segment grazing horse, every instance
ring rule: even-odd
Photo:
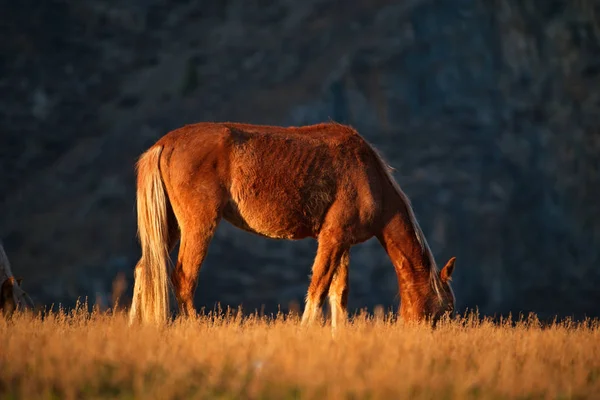
[[[14,312],[20,307],[27,308],[33,308],[33,302],[29,296],[21,287],[22,279],[13,276],[8,258],[1,242],[0,243],[0,313],[6,317],[11,317]]]
[[[392,177],[391,170],[370,144],[351,127],[333,122],[299,127],[265,126],[235,123],[196,123],[171,131],[160,139],[141,156],[137,163],[137,213],[142,255],[135,268],[134,294],[130,311],[130,320],[166,322],[169,308],[169,279],[167,268],[169,253],[181,238],[177,262],[170,277],[180,311],[184,315],[195,314],[193,299],[201,266],[218,223],[223,218],[240,229],[270,238],[296,240],[311,237],[317,239],[318,247],[301,322],[304,326],[320,319],[324,297],[329,296],[333,328],[347,319],[349,249],[354,245],[377,236],[396,269],[401,297],[400,314],[404,320],[436,319],[446,312],[453,313],[455,300],[450,284],[455,258],[439,271],[407,197]]]

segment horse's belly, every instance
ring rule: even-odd
[[[275,239],[281,239],[296,240],[314,236],[314,231],[307,222],[299,213],[286,209],[267,205],[259,206],[254,206],[246,204],[237,204],[234,202],[229,202],[223,212],[223,217],[233,225],[243,230],[262,236]]]

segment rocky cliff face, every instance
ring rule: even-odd
[[[3,7],[4,26],[0,43],[0,171],[0,233],[16,274],[26,277],[24,284],[38,302],[72,304],[79,295],[110,303],[111,282],[120,271],[125,274],[131,289],[131,271],[140,254],[135,235],[133,163],[139,154],[167,131],[190,122],[213,120],[299,125],[331,119],[352,124],[384,153],[396,170],[396,178],[409,196],[439,264],[457,255],[454,285],[460,307],[478,307],[484,313],[534,311],[542,314],[600,315],[600,250],[599,162],[600,138],[598,134],[600,11],[592,2],[439,0],[333,2],[329,1],[222,1],[207,5],[194,1],[141,0],[125,4],[109,0],[84,2],[19,2]],[[252,236],[223,223],[219,228],[202,271],[196,302],[211,309],[215,303],[271,311],[303,299],[316,246],[313,241],[279,242]],[[352,249],[350,307],[397,306],[397,290],[393,267],[374,239]]]

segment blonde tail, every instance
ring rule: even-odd
[[[142,256],[135,270],[135,278],[133,299],[130,314],[130,323],[141,318],[141,322],[153,322],[161,324],[166,322],[169,309],[169,286],[167,267],[167,263],[169,255],[168,246],[168,234],[167,201],[159,167],[162,146],[154,146],[141,156],[137,164],[137,205],[138,233],[142,252]]]

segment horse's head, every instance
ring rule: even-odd
[[[441,270],[439,273],[439,278],[440,286],[439,290],[441,299],[438,303],[437,309],[431,314],[433,318],[434,322],[438,320],[445,315],[452,317],[455,315],[455,296],[450,284],[452,279],[451,276],[454,270],[456,257],[452,257]]]
[[[0,310],[6,317],[10,317],[16,309],[22,307],[26,308],[29,306],[34,306],[31,300],[25,291],[21,289],[20,285],[23,279],[19,278],[9,277],[4,281],[0,287]]]
[[[406,321],[420,321],[429,317],[434,324],[441,318],[445,316],[453,317],[455,314],[455,297],[450,284],[456,258],[452,257],[439,272],[437,276],[432,276],[429,282],[423,286],[427,290],[415,290],[416,295],[407,296],[406,302],[403,298],[401,302],[400,312],[402,319]]]

